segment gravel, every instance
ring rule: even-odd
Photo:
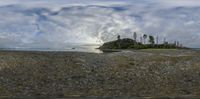
[[[135,51],[127,51],[99,54],[93,53],[71,52],[33,52],[11,51],[0,51],[0,96],[5,97],[33,96],[64,97],[91,96],[112,97],[116,96],[145,97],[181,96],[187,95],[192,96],[200,96],[200,51],[182,50],[137,50]]]

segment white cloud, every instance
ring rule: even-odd
[[[95,6],[81,7],[69,7],[63,8],[56,12],[51,12],[50,9],[45,8],[22,8],[17,10],[13,5],[11,9],[9,5],[8,8],[0,9],[0,12],[4,12],[4,15],[0,16],[0,20],[5,20],[0,23],[0,34],[5,38],[0,40],[0,42],[4,42],[1,46],[6,46],[10,47],[9,43],[10,42],[18,42],[14,47],[20,47],[18,46],[27,47],[31,47],[35,46],[40,47],[58,47],[57,45],[63,46],[68,44],[66,43],[92,43],[96,44],[105,41],[112,40],[118,33],[125,36],[131,34],[125,34],[125,32],[132,32],[138,30],[138,29],[131,17],[128,16],[113,10],[112,8],[106,7]],[[10,39],[8,43],[4,43],[8,40],[7,38],[13,38],[15,39]],[[7,10],[11,10],[8,13]]]
[[[198,0],[155,0],[158,2],[162,5],[174,7],[178,6],[182,6],[187,7],[185,6],[189,7],[200,6],[200,1]]]
[[[160,35],[159,38],[167,37],[169,41],[179,40],[187,46],[195,47],[199,47],[200,37],[199,23],[200,17],[197,13],[200,13],[200,3],[196,0],[186,1],[188,0],[167,0],[169,1],[159,0],[152,1],[144,0],[134,0],[136,1],[128,0],[86,0],[79,2],[77,2],[81,0],[61,0],[57,1],[53,0],[43,0],[45,1],[37,0],[13,0],[9,1],[2,0],[0,3],[0,47],[36,47],[34,48],[43,47],[62,47],[70,43],[99,43],[103,41],[107,41],[111,40],[116,39],[116,35],[120,34],[123,37],[131,37],[133,32],[136,31],[141,34],[144,33],[155,35]]]

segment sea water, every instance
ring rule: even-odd
[[[85,45],[87,44],[83,45],[85,44],[80,45],[82,44],[72,44],[64,46],[61,48],[35,48],[23,47],[7,48],[0,48],[0,50],[4,50],[15,51],[62,51],[77,52],[82,52],[97,53],[102,53],[102,51],[98,49],[100,45],[95,45],[89,44]]]

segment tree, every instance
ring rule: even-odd
[[[164,39],[163,43],[165,44],[167,42],[165,36]]]
[[[137,40],[137,34],[138,33],[134,32],[133,37],[136,42]]]
[[[174,44],[177,48],[177,41],[174,41]]]
[[[156,44],[159,44],[159,38],[157,34],[156,40]]]
[[[178,40],[177,43],[177,47],[181,46],[178,44],[180,44]]]
[[[118,41],[119,40],[121,39],[119,34],[117,37]]]
[[[143,37],[141,35],[140,40],[140,42],[143,43]]]
[[[150,34],[149,39],[150,44],[155,44],[155,40],[153,36],[151,36]]]
[[[147,35],[145,34],[143,35],[144,41],[144,45],[146,42]]]

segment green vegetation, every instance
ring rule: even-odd
[[[104,43],[99,49],[105,50],[106,49],[182,49],[186,47],[181,46],[183,45],[176,41],[174,43],[170,43],[166,42],[166,38],[164,38],[164,42],[159,44],[158,41],[158,36],[156,39],[156,43],[155,45],[155,40],[154,36],[148,35],[150,36],[147,36],[145,33],[142,37],[140,37],[144,39],[139,42],[137,40],[137,36],[136,32],[134,32],[133,37],[133,39],[129,38],[125,38],[121,39],[119,34],[117,37],[117,40]],[[146,43],[147,37],[150,37],[148,39],[148,41],[150,42]]]

